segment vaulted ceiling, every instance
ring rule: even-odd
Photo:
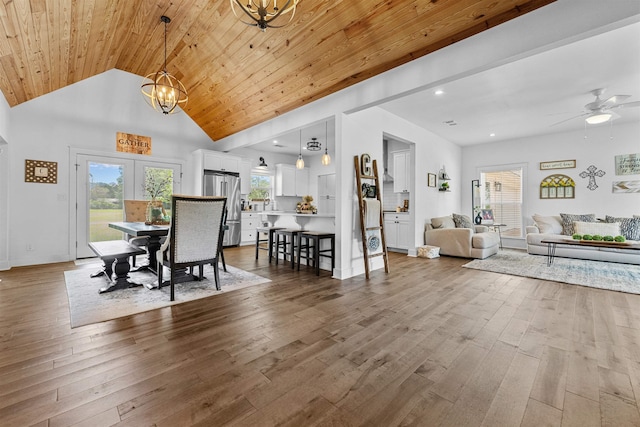
[[[167,70],[181,80],[189,92],[189,102],[184,111],[215,141],[267,120],[550,3],[554,0],[301,0],[293,22],[283,28],[262,31],[241,23],[233,14],[228,0],[13,0],[0,3],[0,20],[6,37],[0,37],[0,88],[11,107],[114,68],[144,76],[162,69],[164,58],[164,27],[160,20],[162,14],[170,17],[167,42]]]

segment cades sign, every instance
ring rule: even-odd
[[[137,135],[120,132],[116,132],[116,151],[121,152],[146,155],[151,155],[151,137]]]

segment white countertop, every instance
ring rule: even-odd
[[[301,230],[305,230],[308,225],[311,225],[317,227],[326,228],[327,226],[332,227],[335,225],[335,214],[305,214],[297,213],[294,211],[264,211],[261,212],[263,220],[266,220],[269,224],[269,226],[273,226],[277,221],[281,225],[286,225],[287,221],[293,220],[299,226]]]
[[[263,215],[267,215],[282,216],[280,215],[294,216],[323,218],[335,218],[335,214],[305,214],[297,213],[294,211],[263,211],[261,212],[257,212]]]

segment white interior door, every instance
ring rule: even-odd
[[[76,200],[77,204],[76,221],[76,258],[83,258],[96,256],[88,246],[88,242],[122,239],[122,233],[108,227],[108,222],[123,221],[123,207],[122,200],[134,197],[134,170],[135,164],[133,160],[100,156],[78,154],[76,160],[77,167],[76,182]]]

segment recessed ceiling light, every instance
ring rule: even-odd
[[[444,93],[444,91],[440,89],[439,89],[435,91],[434,94],[440,96],[438,95],[443,95]]]
[[[278,141],[277,140],[273,140],[273,144],[278,144]]]
[[[495,133],[492,133],[488,136],[493,137],[495,136]]]

